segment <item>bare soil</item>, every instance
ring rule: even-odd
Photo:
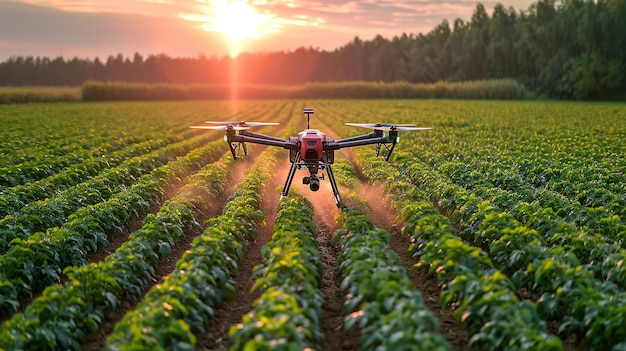
[[[334,202],[332,191],[327,179],[322,181],[320,188],[317,192],[312,192],[307,185],[303,185],[301,179],[308,174],[304,170],[296,172],[290,191],[297,191],[307,197],[313,205],[314,211],[313,221],[317,231],[319,253],[324,265],[324,271],[319,288],[324,298],[321,326],[324,338],[318,341],[318,350],[357,350],[359,346],[360,333],[357,327],[347,332],[344,327],[345,312],[343,307],[345,300],[345,294],[340,288],[342,278],[339,272],[337,258],[339,248],[331,244],[331,238],[339,228],[338,220],[341,212]],[[277,173],[278,179],[283,182],[287,176],[290,164],[286,158],[282,166]]]
[[[324,339],[318,342],[318,350],[355,350],[359,348],[360,331],[356,328],[346,331],[344,327],[344,322],[345,312],[343,307],[346,298],[345,294],[340,288],[342,278],[340,274],[337,259],[339,248],[330,243],[334,231],[329,228],[327,223],[317,219],[315,221],[317,231],[320,256],[324,264],[324,273],[319,287],[324,297],[323,316],[321,323],[321,328],[324,335]]]

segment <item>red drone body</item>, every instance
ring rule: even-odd
[[[317,161],[322,160],[324,153],[324,144],[326,141],[326,134],[318,130],[312,129],[308,129],[298,133],[298,138],[300,142],[300,153],[304,161]]]

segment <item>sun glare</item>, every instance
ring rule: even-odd
[[[257,39],[262,33],[263,29],[263,25],[267,24],[270,20],[269,15],[257,13],[254,8],[245,1],[214,1],[214,17],[209,19],[212,25],[210,29],[213,31],[222,33],[235,43],[246,39]]]

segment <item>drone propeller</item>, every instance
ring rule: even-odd
[[[250,127],[270,125],[277,125],[280,123],[274,122],[246,122],[242,121],[238,122],[209,121],[208,121],[204,122],[212,125],[204,126],[190,126],[190,128],[202,129],[221,130],[231,129],[236,130],[245,130],[250,129]]]
[[[258,126],[273,125],[277,125],[280,123],[276,122],[247,122],[243,121],[235,122],[211,121],[205,121],[205,123],[223,126],[237,126],[242,127],[249,126],[247,127]]]
[[[410,131],[427,130],[432,130],[432,128],[428,127],[397,127],[397,130],[402,131]],[[386,128],[385,130],[387,130]]]
[[[345,123],[345,125],[362,127],[377,130],[386,131],[390,131],[391,129],[395,129],[401,131],[429,130],[433,129],[431,128],[421,127],[417,127],[413,124],[400,124],[378,123]]]
[[[236,126],[220,125],[215,125],[213,126],[190,126],[190,128],[199,129],[221,130],[233,129],[234,130],[246,130],[251,128],[247,126],[240,126],[234,125]]]

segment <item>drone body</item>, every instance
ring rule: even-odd
[[[312,108],[305,108],[303,112],[308,116],[307,129],[291,137],[287,140],[280,138],[248,131],[251,127],[265,125],[275,125],[279,123],[269,122],[205,122],[210,125],[200,126],[190,126],[194,128],[220,130],[225,130],[225,139],[228,143],[233,157],[237,158],[241,150],[247,155],[247,148],[246,143],[253,143],[272,146],[282,147],[289,150],[291,166],[281,194],[281,198],[288,195],[296,171],[303,169],[307,171],[309,175],[302,177],[303,184],[309,185],[310,190],[315,191],[319,190],[320,180],[324,179],[323,171],[328,177],[336,205],[339,206],[341,199],[332,170],[332,165],[334,161],[334,152],[342,148],[376,144],[376,156],[380,155],[381,146],[384,146],[388,151],[385,157],[386,162],[391,155],[395,146],[399,140],[398,131],[427,130],[432,128],[417,128],[410,124],[360,124],[346,123],[347,125],[363,127],[373,129],[371,133],[344,139],[335,140],[326,136],[326,134],[316,129],[310,129],[310,115],[314,113]]]

